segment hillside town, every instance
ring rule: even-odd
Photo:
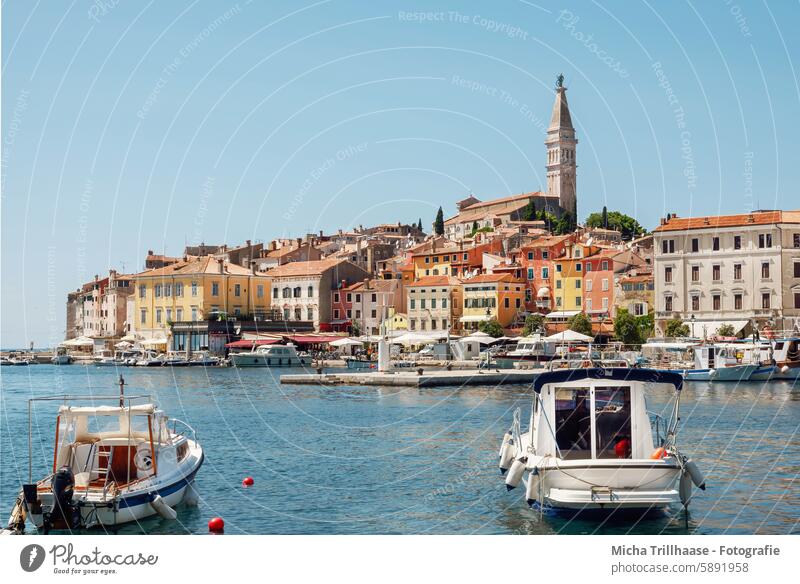
[[[649,337],[686,336],[697,338],[748,336],[767,330],[800,330],[800,211],[754,211],[731,215],[684,218],[670,213],[649,231],[627,216],[602,208],[578,225],[576,138],[563,81],[560,77],[545,142],[547,190],[486,199],[469,194],[446,215],[441,208],[431,225],[391,223],[307,234],[299,238],[191,245],[175,256],[148,251],[141,272],[123,274],[112,268],[68,294],[66,305],[66,341],[98,350],[113,350],[119,342],[138,343],[158,351],[225,353],[226,344],[277,332],[301,343],[343,334],[355,337],[395,336],[414,331],[431,339],[482,332],[498,337],[576,330],[601,342],[643,343]]]

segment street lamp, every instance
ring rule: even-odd
[[[692,313],[690,317],[691,325],[691,334],[693,338],[695,337],[694,328],[695,319],[695,315],[693,314]]]

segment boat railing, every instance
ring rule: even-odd
[[[183,421],[176,418],[172,418],[171,420],[173,424],[173,434],[178,436],[187,438],[191,437],[192,440],[196,442],[196,432],[194,428],[187,423]]]
[[[662,430],[665,434],[668,428],[668,424],[665,418],[659,414],[648,410],[648,415],[652,417],[651,428],[655,422],[655,436],[658,447],[664,446],[666,439],[666,434],[662,435]]]
[[[518,449],[522,448],[521,447],[521,410],[518,406],[513,413],[513,418],[511,430],[513,440]]]

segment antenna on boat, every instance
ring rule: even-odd
[[[124,387],[125,383],[124,379],[122,375],[120,375],[119,378],[119,382],[120,394],[119,403],[120,407],[124,407]]]

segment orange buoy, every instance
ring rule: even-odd
[[[245,487],[249,487],[253,485],[254,484],[254,480],[252,477],[248,476],[243,479],[242,484]]]
[[[220,533],[224,532],[224,520],[220,517],[214,517],[209,521],[208,526],[210,532],[216,533]]]
[[[656,460],[664,458],[667,454],[667,452],[665,448],[661,447],[655,450],[651,455],[650,459]]]

